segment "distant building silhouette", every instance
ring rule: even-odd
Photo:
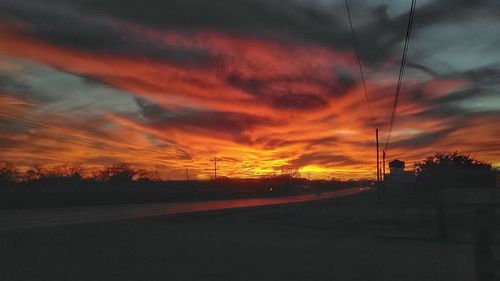
[[[396,160],[390,161],[389,164],[390,173],[385,175],[386,182],[389,186],[394,187],[412,186],[415,182],[415,175],[413,171],[405,171],[405,162],[397,159]]]
[[[406,162],[395,159],[397,160],[390,161],[389,164],[390,173],[393,174],[401,173],[404,171],[405,167],[405,163]]]

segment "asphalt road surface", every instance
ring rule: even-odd
[[[93,206],[60,208],[26,209],[4,210],[0,211],[0,231],[6,231],[60,225],[79,224],[84,223],[117,220],[131,219],[185,213],[189,213],[218,210],[249,207],[273,205],[294,203],[335,198],[355,194],[363,191],[363,188],[349,188],[318,194],[309,194],[281,197],[277,197],[250,199],[238,199],[184,202],[168,203],[138,204]]]

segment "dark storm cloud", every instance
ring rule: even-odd
[[[418,11],[418,22],[422,24],[432,24],[437,22],[450,21],[461,21],[465,18],[469,18],[471,17],[479,19],[483,19],[488,16],[495,17],[500,15],[500,3],[496,0],[441,0],[437,1],[433,1],[421,7]],[[480,15],[475,13],[481,11]]]
[[[181,48],[167,45],[137,33],[129,34],[121,21],[132,22],[165,31],[171,29],[186,33],[207,30],[213,30],[237,34],[251,34],[279,40],[291,40],[318,43],[338,49],[351,50],[352,46],[344,5],[342,1],[331,4],[323,4],[315,1],[281,0],[220,0],[216,1],[196,0],[154,0],[134,1],[112,0],[83,0],[63,1],[59,0],[31,1],[4,0],[0,2],[1,14],[5,17],[13,17],[28,23],[32,28],[31,32],[42,39],[65,46],[96,51],[165,59],[180,63],[197,63],[213,59],[211,54],[205,50]],[[388,5],[368,6],[369,2],[359,6],[352,2],[354,11],[368,10],[368,20],[358,17],[353,20],[366,24],[356,26],[362,59],[370,64],[384,62],[387,57],[400,52],[400,43],[404,38],[408,16],[406,12],[392,18],[387,15]],[[458,22],[466,18],[475,18],[478,10],[482,16],[500,17],[500,4],[494,0],[441,0],[427,3],[417,9],[415,29],[421,29],[440,22]]]
[[[158,105],[147,101],[147,100],[139,98],[136,98],[136,101],[141,110],[141,113],[143,117],[149,120],[156,120],[169,118],[172,115],[169,111],[164,109]]]
[[[227,133],[240,137],[248,130],[261,126],[276,125],[275,122],[268,119],[243,113],[208,111],[204,111],[188,109],[176,111],[166,109],[142,99],[137,99],[137,102],[141,109],[142,116],[146,118],[146,125],[158,130],[173,128],[184,130],[200,130]],[[248,141],[242,137],[241,141]]]
[[[322,10],[327,8],[295,1],[239,0],[241,1],[227,0],[210,1],[200,0],[175,0],[165,1],[161,0],[135,1],[126,2],[117,0],[105,1],[86,1],[75,1],[81,7],[97,12],[105,13],[116,17],[129,19],[159,28],[174,27],[188,30],[199,29],[211,29],[235,33],[248,33],[266,36],[298,37],[313,40],[321,38],[334,42],[333,38],[328,39],[327,35],[338,33],[344,40],[347,35],[339,30],[340,23],[337,18]]]
[[[343,1],[338,1],[333,4],[321,4],[315,1],[277,0],[220,0],[216,1],[194,0],[157,0],[135,1],[110,0],[106,1],[94,0],[75,0],[74,3],[83,8],[119,17],[132,19],[138,22],[160,27],[207,28],[236,32],[276,35],[276,33],[286,34],[337,44],[346,44],[337,40],[351,42],[347,32],[339,29],[345,27],[346,23],[345,7]],[[468,14],[478,9],[484,10],[500,6],[496,0],[441,0],[431,2],[420,7],[417,12],[420,24],[427,24],[439,21],[460,20],[464,14]],[[407,19],[407,12],[394,18],[389,18],[386,5],[371,6],[372,21],[378,24],[366,27],[366,31],[378,29],[393,29],[405,26]],[[404,34],[404,28],[400,33]]]
[[[274,85],[298,84],[309,85],[314,85],[320,88],[326,93],[330,93],[334,92],[338,94],[347,92],[343,89],[339,90],[343,85],[333,86],[323,81],[304,78],[283,77],[279,77],[271,79],[245,78],[233,73],[227,79],[230,85],[254,96],[258,100],[267,103],[276,109],[308,110],[312,110],[325,107],[329,104],[325,99],[315,94],[309,93],[285,92],[282,90],[276,90]]]
[[[53,98],[42,94],[37,91],[31,87],[31,86],[19,79],[14,78],[12,74],[2,74],[0,71],[0,91],[8,93],[14,95],[18,98],[31,103],[47,103],[55,100]]]
[[[250,129],[255,128],[255,127],[272,123],[269,120],[251,115],[239,113],[207,111],[202,111],[198,112],[193,112],[189,114],[184,114],[170,118],[164,119],[153,123],[155,128],[162,128],[175,127],[187,129],[194,128],[217,132],[228,132],[235,135],[241,134]]]
[[[362,58],[369,63],[383,62],[386,58],[392,54],[400,55],[401,49],[400,43],[404,40],[408,18],[409,11],[391,19],[387,14],[388,5],[381,5],[376,7],[372,8],[373,24],[366,25],[357,30],[358,37]],[[500,16],[500,5],[498,1],[494,0],[435,0],[423,5],[416,9],[413,30],[413,39],[418,31],[432,25],[447,22],[461,23],[464,19],[485,20],[488,16],[493,19]],[[410,66],[413,62],[409,61]]]
[[[415,149],[428,147],[435,144],[439,141],[449,136],[450,134],[458,129],[457,127],[453,127],[445,129],[434,132],[420,134],[413,137],[391,142],[390,147],[394,148]]]
[[[100,12],[121,18],[129,19],[159,28],[178,28],[189,30],[210,29],[239,34],[253,34],[274,39],[314,42],[338,49],[353,49],[347,23],[343,0],[332,4],[323,4],[313,1],[277,0],[222,0],[216,1],[194,0],[175,0],[165,1],[161,0],[135,1],[111,1],[77,1],[79,5],[95,12]],[[366,3],[357,10],[368,10],[369,23],[356,27],[363,60],[370,64],[383,62],[396,51],[399,56],[400,42],[404,39],[406,26],[408,19],[408,11],[391,19],[387,14],[388,7],[384,5],[367,7]],[[481,17],[488,15],[493,18],[500,15],[500,3],[494,0],[440,0],[425,4],[417,9],[415,29],[421,29],[440,22],[459,22],[465,18],[476,17],[475,12],[480,11]],[[362,22],[364,19],[354,18],[355,22]],[[356,3],[351,3],[357,8]]]
[[[138,1],[75,1],[67,2],[55,0],[40,2],[30,1],[22,2],[10,0],[5,0],[0,3],[3,16],[12,17],[22,20],[30,25],[32,34],[50,42],[64,46],[86,50],[148,56],[184,61],[197,61],[209,55],[199,50],[188,50],[167,45],[136,34],[132,35],[127,33],[123,25],[118,24],[121,19],[163,30],[171,28],[187,32],[203,30],[213,30],[241,34],[250,34],[284,40],[292,39],[325,44],[341,49],[351,48],[351,41],[345,25],[345,16],[341,6],[323,6],[301,3],[297,1],[231,0],[208,1],[202,0],[174,0],[166,1],[160,0]],[[389,44],[378,44],[373,37],[374,31],[371,27],[366,30],[360,30],[361,36],[368,38],[371,46],[365,54],[368,59],[372,56],[367,52],[375,48],[378,52],[385,49]],[[382,36],[386,33],[393,34],[391,23],[381,20],[374,28],[380,29],[375,34]],[[391,45],[398,41],[401,35],[395,40],[386,41]],[[400,24],[399,18],[395,23]]]
[[[486,86],[496,86],[500,85],[500,65],[497,65],[497,67],[488,67],[476,69],[466,72],[463,75],[468,78],[472,81],[477,85]]]
[[[342,71],[338,70],[336,83],[322,80],[317,78],[302,77],[280,76],[265,79],[261,79],[254,77],[246,78],[236,73],[231,73],[225,80],[232,86],[254,96],[258,100],[268,104],[276,109],[309,110],[313,110],[327,106],[329,102],[323,97],[315,93],[295,92],[289,90],[285,91],[281,89],[284,87],[292,88],[294,86],[310,86],[314,87],[320,92],[327,96],[338,97],[345,95],[356,83],[352,76]]]
[[[26,32],[41,39],[60,46],[83,50],[98,53],[106,53],[129,56],[145,57],[164,60],[185,65],[207,63],[215,58],[208,50],[192,49],[169,45],[162,41],[150,37],[137,31],[131,31],[129,26],[119,21],[104,17],[100,14],[90,14],[76,9],[68,3],[63,1],[46,1],[42,3],[37,1],[17,1],[5,0],[0,2],[0,14],[5,20],[14,19],[28,25]]]
[[[406,67],[410,67],[414,69],[419,70],[427,74],[431,77],[433,78],[438,76],[439,74],[434,71],[430,68],[421,64],[415,63],[416,62],[406,63]]]
[[[32,88],[25,84],[11,78],[13,77],[4,74],[0,74],[0,89],[1,89],[8,92],[17,93],[30,92]]]
[[[233,72],[226,77],[226,81],[232,86],[252,95],[260,97],[271,96],[280,96],[283,94],[276,90],[276,86],[297,85],[315,86],[328,95],[331,96],[339,97],[347,93],[349,89],[356,86],[357,81],[351,74],[341,69],[335,69],[335,75],[338,81],[327,81],[314,77],[309,77],[306,75],[297,76],[281,75],[269,78],[245,77],[237,73]]]
[[[500,96],[500,68],[485,67],[461,73],[459,73],[443,76],[445,78],[458,79],[462,79],[470,82],[470,85],[462,89],[456,91],[452,93],[435,98],[426,98],[422,92],[417,89],[410,97],[424,105],[426,109],[415,116],[408,116],[408,118],[421,117],[427,118],[444,117],[453,117],[462,119],[468,117],[499,114],[500,110],[500,98],[494,98]]]

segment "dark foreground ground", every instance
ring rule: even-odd
[[[18,231],[0,231],[0,280],[7,280],[194,280],[366,280],[437,280],[442,281],[475,280],[474,254],[470,227],[470,217],[466,212],[450,219],[450,242],[444,244],[435,242],[435,220],[431,208],[389,202],[377,203],[373,192],[344,198],[289,205],[254,208],[132,220],[52,227]],[[500,252],[499,228],[497,223],[493,238],[493,249],[497,259]]]

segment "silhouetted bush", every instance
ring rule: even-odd
[[[421,162],[416,164],[417,185],[423,189],[456,188],[494,188],[494,173],[491,165],[476,159],[466,154],[461,154],[456,152],[445,154],[437,154],[428,158]]]
[[[13,182],[17,180],[18,174],[17,168],[16,168],[14,164],[7,162],[0,162],[0,185],[6,185]]]
[[[121,163],[123,164],[118,164],[110,166],[107,166],[103,169],[100,172],[97,176],[100,181],[107,182],[111,184],[119,184],[130,183],[133,179],[136,174],[135,170],[131,168],[129,164]]]

